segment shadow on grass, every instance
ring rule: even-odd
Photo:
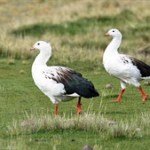
[[[103,97],[106,99],[115,98],[113,99],[117,98],[118,94],[114,94],[112,95],[107,95]]]
[[[99,26],[118,26],[118,24],[122,24],[125,22],[123,21],[133,20],[137,18],[133,12],[129,10],[124,10],[115,16],[102,16],[104,17],[99,16],[88,18],[82,18],[75,21],[62,23],[63,24],[59,24],[41,23],[35,24],[28,26],[23,26],[17,29],[12,31],[11,33],[16,36],[21,36],[23,37],[27,35],[31,36],[35,36],[39,37],[47,32],[56,34],[57,35],[63,35],[65,34],[70,35],[83,34],[87,32],[90,27]]]

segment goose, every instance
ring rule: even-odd
[[[31,70],[33,79],[35,84],[51,101],[55,106],[54,110],[54,114],[58,116],[58,103],[61,101],[66,101],[71,100],[75,98],[78,98],[77,109],[77,114],[80,114],[82,111],[81,103],[81,99],[82,97],[86,98],[90,98],[94,97],[99,96],[99,94],[95,88],[92,82],[88,81],[87,79],[82,76],[82,74],[75,71],[74,70],[67,67],[59,66],[47,66],[48,61],[52,55],[52,49],[51,44],[44,41],[39,41],[35,43],[31,49],[32,50],[39,50],[39,54],[38,55],[35,59],[32,65],[32,69]]]
[[[118,52],[118,48],[119,48],[122,41],[122,36],[121,32],[117,29],[110,29],[106,34],[107,36],[111,36],[112,38],[112,40],[106,48],[103,55],[103,64],[105,69],[110,75],[114,76],[120,80],[121,88],[121,90],[116,100],[113,101],[116,102],[120,102],[122,101],[122,97],[126,89],[126,84],[130,84],[138,88],[138,89],[142,96],[142,101],[144,102],[148,99],[148,95],[143,89],[141,86],[140,81],[146,79],[150,79],[150,66],[139,60],[131,56],[123,54],[121,54]]]

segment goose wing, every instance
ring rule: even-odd
[[[99,94],[94,87],[93,83],[89,81],[85,78],[79,73],[69,68],[65,67],[61,67],[57,66],[59,67],[50,67],[50,69],[44,72],[46,78],[52,79],[53,80],[64,85],[65,93],[67,95],[76,93],[80,96],[82,97],[89,98],[97,96],[99,96]]]

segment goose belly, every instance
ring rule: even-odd
[[[105,62],[104,66],[106,70],[109,74],[114,76],[123,81],[126,83],[135,85],[139,85],[138,82],[140,79],[141,75],[139,71],[136,67],[131,64],[123,64],[123,63],[119,61],[113,60],[114,61],[109,61]]]
[[[43,93],[49,97],[54,96],[59,96],[65,93],[64,85],[60,83],[58,83],[55,81],[51,79],[47,79],[41,76],[43,75],[39,73],[40,74],[33,74],[33,78],[36,85]]]
[[[120,75],[121,69],[122,66],[118,64],[115,60],[109,60],[111,59],[104,61],[104,64],[103,62],[105,70],[111,75],[117,76],[119,73]]]

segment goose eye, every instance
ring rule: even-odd
[[[114,30],[111,32],[116,32]]]
[[[37,45],[40,45],[40,43],[37,43]]]

